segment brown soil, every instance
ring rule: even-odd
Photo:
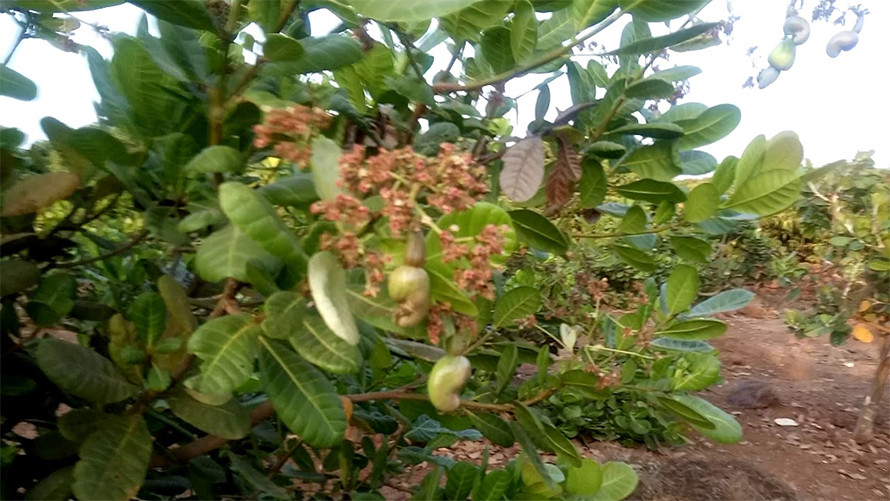
[[[786,328],[782,319],[784,312],[765,290],[756,305],[724,319],[730,326],[727,334],[713,343],[720,351],[725,381],[701,395],[734,414],[744,428],[744,441],[731,445],[715,444],[691,433],[692,444],[652,452],[644,448],[626,448],[614,443],[595,443],[588,447],[579,447],[583,455],[600,461],[619,460],[632,464],[639,474],[640,484],[631,499],[660,501],[725,500],[806,500],[857,501],[890,499],[890,395],[885,395],[878,417],[874,440],[870,444],[858,445],[851,438],[861,404],[870,387],[877,363],[877,345],[850,341],[841,347],[832,347],[826,338],[796,339]],[[734,409],[726,405],[726,397],[740,381],[765,381],[780,398],[768,407],[755,409]],[[478,461],[483,443],[462,443],[436,452],[462,460]],[[509,449],[492,448],[492,466],[502,465],[518,452],[515,446]],[[420,481],[427,468],[412,469],[407,478],[394,480],[391,484],[401,489]],[[406,491],[386,488],[387,499],[408,498]],[[799,426],[783,427],[773,422],[777,418],[791,418]]]

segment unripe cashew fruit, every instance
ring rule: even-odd
[[[406,300],[415,292],[420,290],[429,293],[430,287],[430,282],[428,273],[422,268],[412,266],[402,265],[395,269],[390,275],[388,279],[388,293],[393,300],[400,303]]]
[[[456,410],[460,405],[459,394],[470,377],[471,373],[471,366],[469,360],[463,356],[446,355],[437,361],[429,375],[427,386],[431,403],[441,412],[450,412]]]
[[[796,50],[793,41],[788,39],[780,41],[769,55],[768,60],[770,65],[775,69],[784,71],[790,69],[794,62]]]
[[[854,31],[843,31],[834,35],[829,41],[826,47],[827,56],[834,58],[838,56],[841,51],[849,51],[857,45],[860,36]]]
[[[802,17],[798,15],[794,15],[786,18],[783,28],[785,35],[792,37],[792,42],[796,45],[803,44],[809,38],[810,32],[810,27],[808,22]]]
[[[758,74],[757,79],[758,85],[760,89],[765,88],[777,79],[780,73],[780,71],[770,66],[764,69]]]
[[[408,237],[404,264],[395,269],[388,278],[387,289],[391,298],[400,304],[395,313],[395,322],[401,327],[411,327],[419,324],[427,315],[431,306],[430,299],[430,293],[431,289],[429,275],[423,267],[425,260],[425,242],[421,232],[415,232]]]

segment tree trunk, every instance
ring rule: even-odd
[[[875,376],[873,387],[870,395],[866,396],[865,401],[856,426],[853,437],[857,442],[864,443],[871,441],[873,436],[874,420],[890,374],[890,335],[883,335],[879,358],[878,367]]]

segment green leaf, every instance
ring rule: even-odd
[[[175,415],[204,432],[230,440],[235,440],[247,436],[251,429],[250,414],[248,409],[233,399],[219,406],[209,405],[196,400],[183,390],[179,389],[164,398]]]
[[[312,176],[315,188],[320,198],[325,201],[333,201],[338,194],[342,193],[342,189],[336,184],[340,178],[339,161],[341,153],[340,147],[333,141],[323,136],[320,136],[313,140],[311,161],[312,167]]]
[[[514,16],[510,26],[510,43],[514,61],[521,61],[533,54],[537,43],[537,21],[535,15],[535,9],[529,0],[520,0],[515,4],[514,11]]]
[[[634,200],[640,200],[658,204],[663,201],[674,202],[682,202],[686,200],[686,196],[680,188],[673,183],[657,181],[650,179],[642,179],[628,184],[617,187],[619,194],[627,198]]]
[[[683,357],[690,363],[684,371],[675,373],[671,379],[671,389],[677,391],[696,391],[704,389],[720,380],[720,375],[721,365],[719,359],[711,353],[691,353]]]
[[[540,308],[541,302],[540,293],[537,289],[530,287],[517,287],[509,291],[496,301],[493,320],[495,328],[502,327],[514,321],[534,314]]]
[[[299,41],[303,48],[303,53],[299,60],[292,62],[279,62],[269,65],[268,71],[279,76],[311,73],[315,73],[327,70],[335,70],[346,67],[358,62],[362,59],[362,47],[356,40],[340,35],[327,35],[329,36],[304,38]],[[252,0],[251,5],[256,1]]]
[[[229,146],[224,146],[214,145],[204,149],[196,155],[185,165],[184,170],[189,173],[200,173],[204,174],[209,173],[226,173],[239,172],[243,169],[244,165],[239,151]]]
[[[469,495],[477,479],[479,478],[481,471],[479,467],[471,463],[462,461],[457,463],[448,470],[445,491],[446,499],[451,500],[465,500]]]
[[[623,145],[609,141],[597,141],[589,146],[587,151],[592,154],[602,158],[613,159],[621,158],[627,152],[627,148]]]
[[[258,349],[257,340],[260,328],[248,313],[212,319],[198,328],[188,340],[188,351],[195,354],[201,361],[200,368],[201,375],[196,388],[203,393],[213,394],[230,393],[250,378]]]
[[[549,423],[542,422],[544,433],[558,457],[562,460],[573,466],[580,466],[582,461],[580,454],[575,446],[570,439],[566,437],[564,433]]]
[[[302,356],[315,365],[330,372],[344,374],[357,372],[361,363],[361,355],[358,347],[348,344],[333,333],[319,316],[313,314],[303,318],[303,329],[299,329],[289,340],[293,348]]]
[[[760,172],[763,157],[765,153],[767,142],[765,136],[759,135],[749,143],[735,167],[735,178],[734,183],[737,189],[745,185],[748,179],[753,177]]]
[[[605,53],[605,55],[624,56],[645,54],[659,51],[693,38],[716,27],[720,23],[703,23],[662,36],[642,39],[638,40],[618,49]],[[664,76],[657,77],[664,79]],[[686,79],[681,77],[679,80]]]
[[[651,346],[657,349],[670,351],[693,352],[710,352],[714,351],[714,347],[704,341],[700,341],[694,340],[690,341],[667,338],[656,338],[651,341]]]
[[[128,500],[135,497],[147,474],[152,448],[152,438],[141,415],[138,414],[105,419],[103,426],[89,436],[79,450],[81,460],[74,466],[72,490],[78,500]]]
[[[688,150],[716,142],[726,136],[737,127],[741,119],[741,112],[735,105],[723,104],[709,108],[695,118],[677,121],[675,124],[683,128],[684,136],[678,140],[677,145],[680,150]]]
[[[267,200],[245,185],[237,182],[225,182],[219,188],[219,199],[221,208],[239,230],[261,246],[269,253],[283,260],[287,265],[299,270],[305,269],[306,257],[297,239],[277,214],[274,208]]]
[[[249,18],[254,21],[267,33],[275,33],[277,26],[282,13],[281,4],[281,0],[252,0],[247,4]]]
[[[276,484],[262,472],[253,467],[246,459],[230,451],[228,455],[231,462],[231,468],[252,486],[259,491],[275,499],[289,499],[290,496],[287,490]]]
[[[477,306],[472,302],[466,294],[451,278],[451,269],[440,263],[438,265],[428,261],[425,268],[429,274],[431,290],[430,300],[450,303],[453,310],[457,312],[476,317],[479,313]]]
[[[687,66],[678,66],[658,71],[652,74],[651,77],[673,82],[686,80],[701,73],[701,69],[695,66],[685,65]],[[696,116],[708,108],[704,105],[700,105],[700,111],[693,116]],[[699,104],[697,103],[687,103],[690,104]],[[685,117],[689,119],[694,117]]]
[[[0,68],[0,96],[7,96],[17,100],[30,101],[36,98],[37,94],[37,88],[35,83],[25,76],[10,68],[4,64]]]
[[[64,273],[55,273],[43,277],[35,291],[31,293],[28,302],[25,306],[25,310],[37,325],[44,327],[54,326],[72,310],[77,287],[77,283],[74,276]]]
[[[151,291],[146,291],[135,298],[128,309],[128,314],[131,320],[135,323],[136,329],[141,339],[146,346],[151,347],[166,329],[166,310],[163,298],[158,293]]]
[[[690,315],[695,316],[705,316],[737,310],[746,306],[754,298],[755,294],[749,291],[742,289],[731,289],[733,290],[724,291],[694,306],[690,311]]]
[[[642,177],[662,181],[668,181],[682,173],[679,163],[679,158],[672,142],[664,141],[657,141],[653,144],[637,147],[620,163]]]
[[[471,412],[467,414],[474,428],[478,430],[488,439],[493,443],[502,447],[511,447],[515,442],[514,436],[506,422],[495,414]]]
[[[632,124],[619,127],[608,131],[608,135],[617,135],[624,134],[655,138],[656,139],[674,139],[682,137],[684,133],[683,128],[678,125],[670,123],[642,123],[640,124]]]
[[[495,73],[501,73],[510,70],[515,64],[511,44],[511,31],[505,26],[496,26],[486,30],[483,33],[480,46],[482,55],[491,66]]]
[[[568,494],[576,495],[586,497],[592,497],[599,491],[603,482],[603,470],[600,464],[594,460],[584,458],[579,466],[568,467],[566,474],[566,490]]]
[[[679,153],[680,165],[684,175],[703,175],[713,172],[717,166],[716,158],[706,152],[694,150],[687,150]]]
[[[357,345],[359,340],[359,334],[347,297],[347,288],[345,272],[336,256],[330,252],[325,251],[314,254],[309,262],[308,271],[308,277],[311,293],[317,309],[324,321],[335,335],[350,345]]]
[[[617,2],[614,0],[574,0],[571,7],[575,30],[579,32],[592,25],[600,22],[610,15],[617,7]]]
[[[0,268],[0,297],[3,297],[20,292],[29,288],[36,284],[40,278],[41,274],[39,269],[33,262],[16,259],[9,259],[2,261]]]
[[[548,85],[541,86],[536,100],[535,111],[535,120],[539,122],[543,121],[550,105],[550,91]]]
[[[738,162],[738,158],[730,156],[723,160],[717,167],[711,179],[711,182],[722,196],[725,192],[729,189],[733,182],[735,177],[735,170]]]
[[[45,477],[27,491],[24,498],[27,501],[66,501],[71,497],[72,491],[72,484],[74,480],[73,474],[74,466],[66,466],[51,473]]]
[[[517,236],[513,226],[511,215],[499,206],[486,202],[477,202],[474,206],[465,211],[453,212],[440,218],[436,223],[440,228],[448,228],[452,226],[457,226],[457,231],[453,232],[455,237],[475,237],[481,234],[487,225],[505,225],[509,228],[503,235],[505,241],[502,254],[493,254],[490,259],[492,263],[499,264],[505,263],[508,255],[516,248]],[[427,269],[441,265],[448,269],[453,269],[454,264],[441,262],[441,242],[437,234],[431,231],[426,241]]]
[[[434,124],[424,133],[416,137],[414,145],[415,150],[423,155],[434,156],[438,154],[442,143],[454,142],[460,137],[461,131],[457,126],[449,122],[439,122]]]
[[[707,265],[709,256],[711,252],[711,247],[710,243],[704,240],[693,237],[683,237],[675,236],[670,238],[670,244],[678,256],[684,260]]]
[[[424,21],[448,15],[459,11],[481,0],[431,0],[421,3],[412,3],[408,4],[386,0],[349,0],[348,3],[352,5],[356,12],[363,16],[381,21],[414,22]]]
[[[477,494],[473,499],[480,501],[498,501],[503,499],[512,482],[511,474],[505,470],[494,470],[485,474]]]
[[[67,199],[80,185],[80,176],[69,172],[51,172],[26,177],[3,192],[1,216],[19,216],[37,212],[60,200]]]
[[[683,15],[690,13],[707,4],[709,0],[618,0],[618,4],[623,10],[632,14],[636,20],[651,22],[667,21]]]
[[[575,21],[570,8],[553,11],[552,16],[538,25],[538,42],[537,47],[538,51],[546,51],[560,45],[566,40],[570,39],[575,33]]]
[[[511,218],[519,240],[534,248],[544,251],[562,255],[568,250],[569,239],[545,217],[535,211],[523,209],[508,212]]]
[[[36,352],[37,364],[50,380],[65,392],[98,404],[119,402],[135,394],[139,389],[125,380],[111,362],[91,349],[61,340],[48,338],[39,341]]]
[[[518,357],[518,350],[516,345],[510,344],[501,353],[497,363],[496,376],[496,393],[500,394],[513,380],[519,360]]]
[[[268,201],[274,205],[283,206],[307,207],[319,199],[313,180],[309,173],[299,173],[295,175],[278,179],[273,183],[265,185],[258,190]]]
[[[273,62],[284,61],[289,62],[298,61],[302,57],[304,52],[303,47],[298,40],[286,35],[278,33],[273,33],[268,35],[267,39],[263,46],[263,56]]]
[[[630,465],[622,462],[607,462],[602,467],[602,481],[600,489],[592,499],[594,501],[615,501],[623,499],[630,495],[636,488],[638,481],[636,473]]]
[[[625,97],[633,99],[662,99],[667,98],[673,95],[675,91],[674,86],[670,83],[664,80],[656,78],[647,78],[631,83],[625,90]]]
[[[508,0],[481,0],[453,14],[439,18],[440,27],[457,42],[466,41],[477,42],[483,31],[501,23],[510,10],[512,2]]]
[[[727,327],[725,323],[715,319],[703,319],[705,318],[676,322],[666,328],[655,332],[655,335],[660,336],[683,340],[702,340],[713,339],[722,335],[726,331]]]
[[[425,475],[420,484],[417,492],[413,498],[412,496],[412,501],[416,501],[437,500],[441,498],[440,488],[439,486],[443,467],[437,464],[432,471]]]
[[[798,135],[791,131],[783,131],[767,141],[766,147],[763,155],[762,166],[763,171],[774,170],[788,170],[795,171],[802,163],[804,153]]]
[[[281,343],[263,338],[261,342],[265,348],[260,357],[260,369],[266,390],[281,420],[296,434],[303,440],[314,447],[332,447],[343,440],[347,425],[345,413],[340,398],[331,382],[318,370]]]
[[[670,275],[667,281],[666,290],[666,299],[667,313],[672,316],[684,311],[689,307],[697,296],[700,282],[696,269],[692,266],[681,264],[676,267]]]
[[[273,274],[281,268],[281,261],[267,252],[264,248],[233,225],[229,225],[204,239],[199,247],[195,258],[196,270],[200,277],[209,282],[217,282],[230,277],[242,282],[251,282],[247,271],[248,263],[252,263],[268,273]]]
[[[719,443],[736,443],[742,439],[742,429],[739,423],[729,414],[705,400],[695,396],[689,395],[675,395],[670,397],[679,402],[692,409],[700,415],[705,417],[710,423],[711,427],[699,426],[693,423],[693,426],[703,435]]]
[[[508,424],[516,440],[520,445],[521,449],[526,455],[529,461],[533,466],[535,471],[549,484],[553,483],[549,473],[539,453],[535,443],[531,439],[524,429],[522,425],[515,421],[509,421]]]
[[[801,186],[801,181],[799,177],[794,171],[782,170],[772,170],[757,175],[740,185],[728,202],[724,203],[723,208],[731,208],[736,211],[755,214],[761,216],[767,216],[781,211],[791,206],[799,197]]]
[[[204,2],[200,0],[177,0],[172,2],[168,0],[129,0],[129,3],[133,4],[160,19],[178,25],[201,30],[216,31],[216,26]]]
[[[653,259],[645,252],[632,247],[617,245],[611,247],[622,261],[644,272],[652,272],[656,270],[657,266]]]
[[[716,213],[720,200],[720,194],[713,184],[709,183],[704,183],[695,187],[688,195],[687,201],[684,206],[684,219],[689,222],[696,223],[703,221],[710,218]]]
[[[645,228],[648,222],[648,218],[644,209],[638,205],[634,205],[628,209],[618,226],[618,231],[627,234],[639,233],[645,230]]]
[[[604,201],[607,191],[608,185],[603,167],[599,162],[586,158],[582,165],[582,176],[579,188],[579,196],[582,207],[586,209],[594,208],[598,206]]]
[[[168,370],[154,365],[152,365],[146,378],[147,385],[150,390],[158,392],[165,391],[172,383],[172,375]]]

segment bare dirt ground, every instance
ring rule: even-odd
[[[796,339],[783,324],[782,294],[763,291],[756,305],[723,319],[731,326],[726,335],[713,343],[720,351],[725,381],[701,395],[734,414],[744,428],[744,441],[730,445],[716,444],[691,434],[692,444],[654,451],[603,442],[580,448],[583,455],[602,461],[619,460],[633,464],[641,480],[631,499],[660,501],[725,500],[753,501],[758,500],[890,500],[890,395],[886,395],[878,416],[875,439],[867,445],[856,444],[851,437],[862,401],[870,389],[877,362],[877,344],[864,344],[851,340],[841,347],[832,347],[826,338]],[[743,381],[765,382],[779,399],[766,408],[738,409],[727,404],[726,397]],[[478,462],[485,443],[462,443],[436,453]],[[517,448],[499,449],[491,445],[491,466],[502,465],[518,453]],[[401,489],[420,480],[427,469],[420,467],[392,485]],[[388,488],[387,499],[408,498],[407,492]],[[774,423],[776,418],[792,418],[798,426],[784,427]]]

